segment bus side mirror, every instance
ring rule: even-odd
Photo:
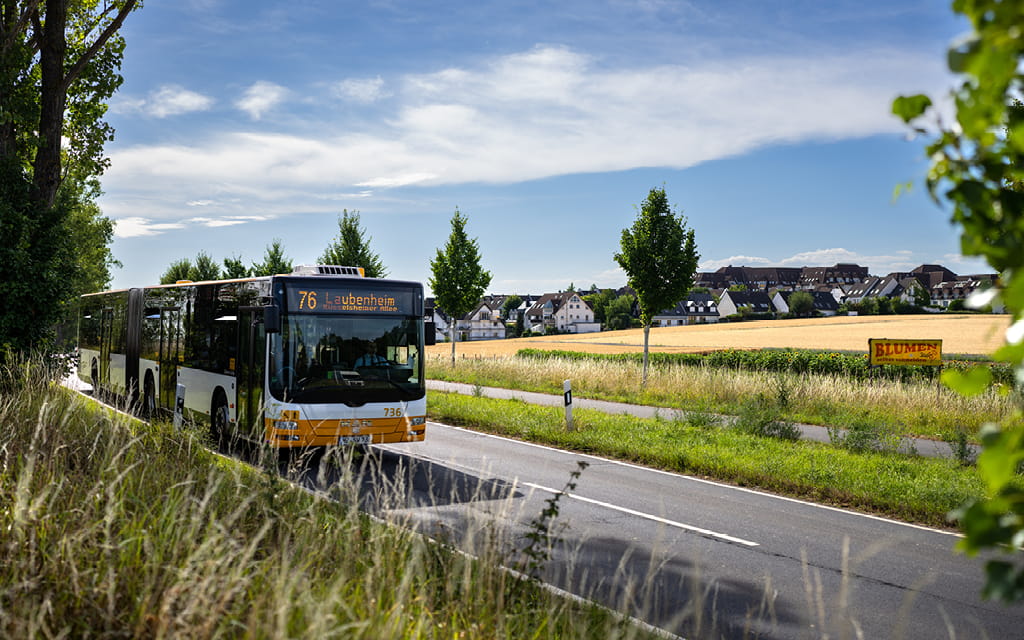
[[[424,322],[424,344],[427,346],[436,344],[436,324],[433,322]]]
[[[266,333],[279,333],[281,330],[281,324],[280,311],[278,307],[271,305],[264,307],[264,328]]]

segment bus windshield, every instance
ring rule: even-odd
[[[282,401],[309,403],[341,403],[356,407],[369,402],[388,402],[413,400],[424,397],[422,345],[418,318],[405,316],[350,316],[336,313],[324,314],[305,313],[285,315],[280,333],[272,335],[270,343],[269,384],[271,396]]]

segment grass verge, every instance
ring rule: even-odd
[[[194,434],[162,424],[150,426],[110,412],[67,390],[32,382],[0,393],[0,619],[0,638],[81,637],[496,638],[547,638],[642,637],[642,633],[599,608],[559,599],[531,581],[519,581],[499,568],[499,545],[491,545],[492,556],[474,560],[405,530],[369,519],[357,509],[358,483],[332,488],[336,501],[322,499],[287,484],[275,472],[265,472],[210,454]]]
[[[577,451],[586,452],[678,472],[694,474],[825,503],[865,510],[899,519],[936,526],[948,525],[946,514],[969,498],[982,495],[984,486],[976,470],[949,459],[934,459],[890,453],[856,452],[817,443],[758,436],[735,429],[720,428],[700,414],[692,422],[681,415],[671,419],[646,419],[578,409],[574,412],[575,431],[565,431],[563,410],[558,408],[534,406],[518,400],[498,400],[431,391],[428,412],[432,419]]]

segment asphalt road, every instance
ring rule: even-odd
[[[684,476],[431,423],[425,443],[374,447],[366,462],[362,498],[367,509],[478,553],[497,548],[510,563],[525,546],[530,524],[565,485],[580,461],[587,463],[573,491],[558,499],[552,532],[552,557],[544,563],[543,577],[551,583],[685,637],[842,638],[1024,638],[1024,608],[981,601],[982,560],[954,553],[957,535]]]

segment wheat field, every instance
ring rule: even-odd
[[[936,314],[928,315],[845,316],[805,319],[773,320],[688,326],[652,328],[650,335],[651,352],[703,352],[726,349],[797,348],[867,352],[869,338],[914,339],[941,339],[943,354],[983,355],[991,353],[1003,343],[1005,331],[1011,322],[1008,315],[984,314]],[[542,336],[503,340],[459,342],[455,354],[462,356],[492,356],[513,354],[521,349],[566,350],[600,353],[616,353],[642,351],[643,333],[641,328],[597,333]],[[427,348],[429,354],[449,354],[451,344],[438,344]]]

